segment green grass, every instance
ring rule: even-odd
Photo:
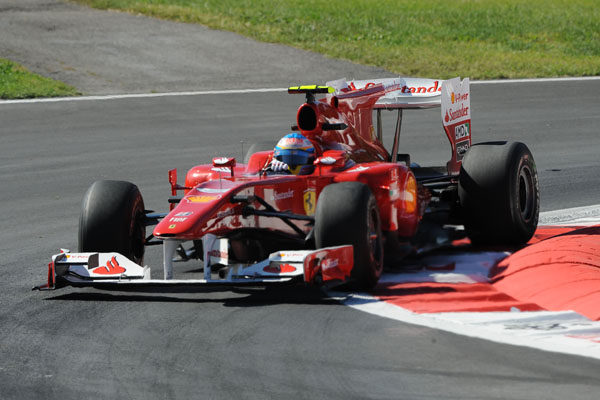
[[[73,0],[100,9],[115,9],[183,22],[203,24],[212,28],[233,31],[262,41],[281,43],[364,64],[379,66],[399,74],[440,78],[468,75],[473,79],[600,75],[600,8],[597,0],[311,0]]]
[[[19,99],[39,97],[73,96],[79,94],[75,88],[58,81],[32,73],[22,66],[12,61],[0,58],[0,99]]]

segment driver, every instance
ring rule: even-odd
[[[314,145],[304,135],[297,133],[290,133],[279,140],[274,150],[273,158],[269,166],[270,170],[277,173],[290,173],[296,175],[304,175],[312,173],[314,169],[315,151]]]

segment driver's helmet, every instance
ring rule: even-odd
[[[311,173],[314,169],[313,163],[315,159],[315,149],[312,143],[304,135],[297,133],[290,133],[279,140],[274,150],[274,158],[288,165],[289,169],[292,174],[299,175],[307,174]]]

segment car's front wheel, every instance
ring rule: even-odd
[[[79,252],[117,252],[127,257],[131,260],[141,265],[143,261],[145,240],[144,203],[140,192],[136,185],[123,181],[101,180],[93,183],[87,191],[84,196],[79,224]]]
[[[354,285],[361,289],[370,289],[376,285],[381,275],[383,268],[383,243],[380,216],[376,200],[368,186],[358,182],[342,182],[325,187],[319,197],[316,208],[314,232],[316,248],[349,244],[353,246],[354,254],[354,265],[351,275]]]

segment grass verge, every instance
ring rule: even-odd
[[[233,31],[261,41],[281,43],[368,65],[375,65],[400,74],[441,78],[447,78],[460,75],[480,79],[600,75],[600,9],[596,0],[370,0],[80,0],[73,1],[102,9],[114,9],[182,22],[203,24],[211,28]]]
[[[32,73],[22,66],[12,61],[0,58],[0,99],[17,99],[45,97],[71,96],[79,94],[75,88],[64,83]]]

